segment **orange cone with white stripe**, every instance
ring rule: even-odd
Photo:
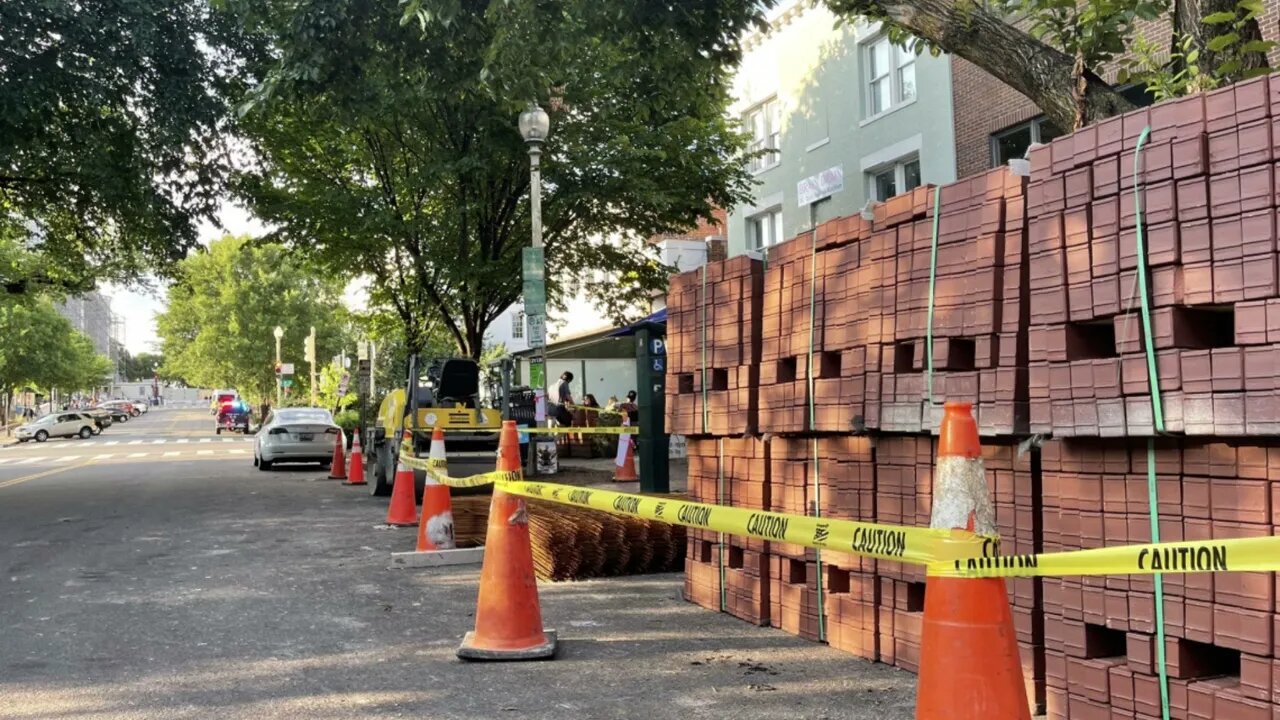
[[[339,428],[336,437],[334,450],[331,462],[330,473],[327,479],[344,480],[348,477],[346,473],[344,446],[345,440],[343,431]]]
[[[393,483],[393,489],[386,521],[387,525],[400,526],[412,526],[417,524],[415,481],[413,470],[400,461],[397,468]],[[412,452],[411,431],[405,430],[405,443],[407,447],[402,447],[400,453]]]
[[[1004,578],[964,579],[929,576],[927,580],[915,720],[1030,720],[1030,711],[1022,674],[1018,646]],[[976,424],[969,403],[948,402],[944,405],[932,503],[931,528],[964,530],[995,536],[994,515],[987,485]]]
[[[447,474],[447,465],[444,436],[440,428],[436,427],[433,432],[428,459],[428,463],[438,463],[428,470],[425,480],[421,515],[418,528],[416,552],[456,549],[450,491],[449,487],[442,484],[433,477],[432,470]]]
[[[466,634],[457,652],[458,657],[467,660],[525,660],[550,658],[555,654],[557,644],[555,631],[543,629],[531,548],[528,511],[524,498],[504,492],[500,486],[495,486],[491,503],[475,621],[475,630]],[[504,421],[499,446],[498,471],[521,472],[522,468],[518,435],[514,421]]]
[[[354,435],[353,445],[350,457],[350,468],[348,472],[348,479],[344,484],[353,486],[366,485],[363,456],[361,444],[361,432],[357,429]]]
[[[636,470],[634,448],[635,444],[632,434],[619,434],[619,447],[615,464],[614,482],[627,482],[640,480]],[[623,427],[630,427],[629,417],[624,414],[623,419]]]

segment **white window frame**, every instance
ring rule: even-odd
[[[523,340],[525,336],[525,325],[527,318],[525,311],[519,311],[513,316],[512,331],[512,340]]]
[[[880,197],[877,178],[888,171],[894,172],[895,196],[911,191],[906,186],[906,170],[908,165],[914,164],[920,168],[920,158],[918,153],[901,157],[891,162],[870,168],[865,171],[867,194],[868,199],[880,202],[890,199],[887,197]],[[920,181],[916,186],[923,183],[922,170],[918,169],[917,173],[920,177]]]
[[[759,173],[777,166],[780,162],[781,122],[781,106],[777,96],[773,96],[753,106],[743,113],[743,125],[751,137],[748,147],[750,154],[763,150],[770,151],[749,160],[749,172]]]
[[[886,34],[880,34],[865,42],[863,48],[864,80],[863,91],[866,102],[866,121],[874,119],[915,102],[919,95],[918,79],[916,75],[916,54],[893,43]],[[875,108],[876,96],[873,85],[879,81],[888,82],[890,86],[888,106],[879,109]],[[886,46],[887,66],[877,75],[873,59],[877,49],[882,46]],[[911,95],[907,95],[906,85],[903,81],[904,71],[909,68],[912,76]]]
[[[747,229],[747,247],[751,250],[759,250],[779,244],[784,240],[782,207],[775,206],[746,217]],[[767,237],[762,238],[760,229],[763,223],[768,223]]]

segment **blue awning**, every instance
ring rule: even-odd
[[[609,334],[608,337],[621,337],[634,335],[640,329],[647,327],[653,327],[660,326],[664,331],[667,318],[667,309],[664,308],[640,320],[627,326],[621,328]]]

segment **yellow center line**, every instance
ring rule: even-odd
[[[74,465],[56,468],[38,473],[11,479],[6,481],[0,481],[0,489],[5,488],[52,475],[66,472],[72,470],[85,467],[94,463],[95,461],[91,459],[90,460]]]

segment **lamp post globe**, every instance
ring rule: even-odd
[[[532,104],[529,108],[520,114],[518,122],[519,130],[524,140],[531,144],[543,142],[549,134],[550,122],[548,114],[537,104]]]
[[[280,326],[276,326],[273,332],[275,339],[279,340],[283,337],[284,333],[284,329]]]

